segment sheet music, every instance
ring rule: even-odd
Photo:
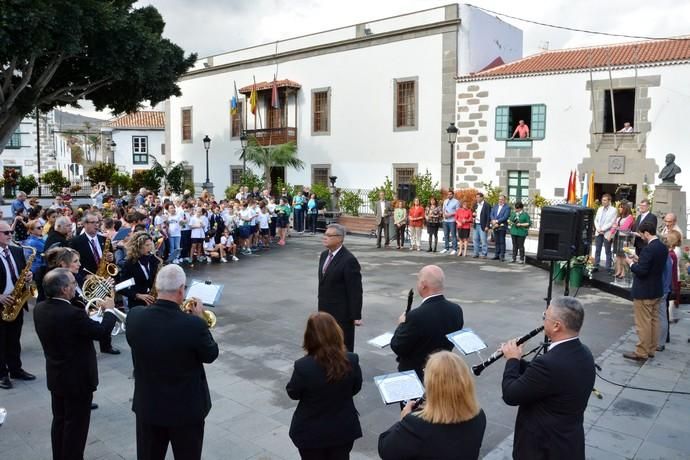
[[[132,286],[136,284],[134,278],[130,278],[117,284],[114,287],[115,292],[119,292],[121,290]]]
[[[218,298],[219,297],[222,286],[214,284],[207,284],[204,282],[193,282],[187,292],[185,299],[189,299],[193,297],[199,298],[203,304],[213,306]]]
[[[367,343],[379,348],[384,348],[390,345],[392,338],[394,334],[390,332],[386,332],[374,338],[369,340]]]
[[[374,381],[378,389],[385,404],[390,404],[402,401],[421,398],[424,394],[424,387],[414,371],[407,371],[403,372],[393,373],[375,377]]]
[[[447,335],[446,337],[459,349],[466,355],[477,352],[486,348],[487,346],[478,335],[475,334],[472,329],[465,328]]]

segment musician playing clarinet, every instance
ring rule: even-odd
[[[578,338],[584,317],[584,311],[581,303],[573,297],[561,297],[553,299],[543,316],[544,332],[549,339],[548,352],[535,358],[529,363],[522,359],[522,348],[514,340],[502,345],[501,349],[506,359],[502,385],[503,399],[508,405],[519,406],[515,427],[513,451],[513,459],[520,460],[556,459],[561,460],[585,460],[583,415],[594,386],[595,374],[594,360],[590,351]]]
[[[442,269],[435,265],[429,265],[422,268],[418,274],[416,288],[419,295],[423,299],[421,305],[400,316],[398,325],[391,341],[391,348],[397,355],[398,371],[414,370],[422,381],[424,381],[424,369],[428,356],[435,351],[453,349],[453,344],[446,338],[447,334],[463,328],[463,311],[459,305],[449,301],[443,295],[445,277]]]

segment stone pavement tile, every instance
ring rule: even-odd
[[[588,460],[627,460],[631,457],[623,457],[601,449],[587,445],[585,445],[585,458]]]
[[[661,445],[649,441],[645,441],[635,455],[635,460],[687,460],[690,455],[687,451],[680,451]]]
[[[51,451],[46,454],[40,453],[36,451],[29,446],[25,444],[16,447],[8,451],[2,451],[2,459],[21,460],[49,460],[53,457]]]
[[[658,358],[656,357],[652,360],[648,361],[648,363],[640,369],[635,378],[653,378],[663,382],[667,382],[667,384],[672,384],[678,381],[684,370],[679,368],[678,364],[680,360],[676,361],[675,366],[670,368],[657,365]]]
[[[585,424],[593,425],[605,412],[605,409],[594,406],[588,404],[587,408],[584,414],[584,420]],[[591,397],[590,400],[593,398],[595,399],[597,398]]]
[[[601,394],[602,398],[600,399],[596,397],[593,392],[588,401],[587,410],[591,408],[602,409],[607,409],[613,403],[615,399],[621,392],[622,388],[607,382],[599,378],[597,378],[595,382],[595,387]],[[608,375],[604,377],[608,379]]]
[[[609,453],[621,456],[623,458],[632,458],[644,439],[599,427],[594,425],[587,433],[585,442],[588,447],[592,447]]]
[[[271,415],[271,418],[284,425],[289,427],[291,423],[293,415],[297,406],[297,402],[295,400],[295,404],[291,407]]]
[[[221,397],[212,399],[212,407],[210,412],[206,419],[206,424],[217,424],[233,418],[240,415],[250,413],[252,409],[233,400]]]
[[[647,440],[656,444],[662,445],[669,448],[689,453],[688,455],[690,458],[690,436],[688,423],[688,419],[686,416],[685,420],[680,420],[677,428],[659,424],[655,425],[648,434]]]
[[[660,407],[655,406],[637,401],[624,398],[618,398],[614,403],[610,409],[599,418],[593,428],[603,428],[616,431],[625,435],[637,437],[643,439],[647,434],[654,423],[656,417],[660,411]]]
[[[8,417],[3,426],[0,426],[0,452],[6,452],[24,446],[28,446],[23,438],[12,428],[11,421]]]
[[[255,412],[251,412],[247,414],[241,414],[229,420],[220,423],[219,426],[247,440],[252,440],[269,432],[279,427],[284,425],[264,415]]]
[[[668,393],[640,390],[629,388],[624,388],[617,399],[625,398],[662,408],[668,398]],[[664,390],[670,390],[668,383],[658,383],[661,382],[650,378],[636,378],[628,385],[644,388]]]
[[[286,460],[299,460],[300,458],[299,452],[290,439],[288,433],[288,428],[284,426],[280,426],[254,439],[253,442],[269,452]]]
[[[205,428],[203,454],[202,457],[205,460],[242,460],[250,458],[264,451],[262,447],[250,441],[223,429],[222,427],[207,423]]]
[[[487,422],[487,425],[482,443],[482,447],[480,450],[480,457],[488,453],[490,449],[490,447],[501,443],[502,440],[506,440],[507,451],[512,459],[512,447],[514,419],[509,422],[512,426],[508,427],[502,425],[490,422]]]
[[[382,432],[386,430],[395,423],[400,420],[400,411],[399,406],[394,405],[384,406],[382,402],[377,409],[371,411],[365,415],[360,415],[360,423],[363,429],[372,431],[373,432]]]

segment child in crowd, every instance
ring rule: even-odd
[[[276,208],[278,234],[279,240],[278,245],[284,246],[287,233],[287,228],[289,224],[289,220],[291,212],[291,209],[287,202],[285,198],[280,198],[279,204]]]
[[[267,250],[270,246],[269,225],[270,216],[268,212],[268,209],[265,203],[262,200],[259,205],[260,211],[258,215],[259,228],[261,243]]]
[[[192,259],[192,265],[196,259],[203,259],[203,245],[205,237],[205,233],[203,227],[202,212],[201,208],[197,208],[189,221],[189,225],[191,229],[191,251],[190,255]]]
[[[234,239],[227,227],[222,236],[221,235],[220,243],[225,249],[226,254],[231,254],[232,260],[236,262],[240,259],[236,258],[237,246],[234,242]]]
[[[210,263],[211,259],[219,259],[223,263],[227,262],[225,255],[225,249],[224,245],[220,244],[216,244],[212,233],[210,233],[205,236],[204,241],[204,250],[206,258],[206,263]]]

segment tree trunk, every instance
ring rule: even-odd
[[[12,135],[20,124],[23,116],[13,111],[2,118],[2,120],[0,123],[0,152],[3,152],[5,147],[10,140]]]
[[[265,165],[264,168],[264,177],[265,181],[264,188],[270,191],[271,191],[271,166],[269,165]]]

